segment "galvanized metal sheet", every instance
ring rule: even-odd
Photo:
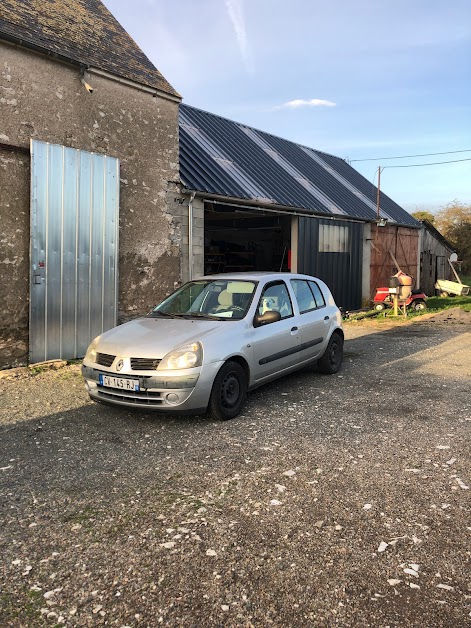
[[[71,359],[83,356],[91,339],[116,324],[117,300],[119,201],[119,161],[115,158],[33,140],[31,146],[31,276],[30,299],[30,363],[56,358]]]

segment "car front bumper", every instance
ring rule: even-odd
[[[223,362],[207,364],[197,369],[188,369],[188,372],[179,371],[171,373],[167,371],[142,373],[118,372],[85,361],[82,365],[82,373],[87,391],[92,400],[126,407],[146,409],[156,411],[180,413],[196,413],[206,411],[215,377]],[[139,391],[129,390],[100,385],[100,375],[121,378],[128,378],[139,382]]]

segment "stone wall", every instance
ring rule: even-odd
[[[0,367],[20,364],[24,363],[28,350],[29,298],[29,240],[30,226],[29,205],[30,191],[29,187],[30,173],[30,158],[28,152],[0,148],[0,302]]]
[[[116,157],[121,161],[120,181],[119,321],[142,314],[180,283],[182,274],[181,259],[182,220],[187,221],[188,205],[180,202],[178,154],[178,102],[151,94],[108,78],[92,74],[86,78],[95,91],[88,93],[81,82],[79,68],[61,63],[36,53],[0,42],[0,144],[4,146],[0,154],[0,222],[2,226],[0,244],[1,321],[0,326],[0,368],[24,363],[27,359],[29,279],[29,224],[30,208],[28,151],[31,138]]]

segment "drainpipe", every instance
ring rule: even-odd
[[[188,253],[189,257],[188,261],[189,265],[188,267],[189,277],[190,282],[193,278],[193,202],[196,196],[196,192],[192,192],[190,196],[188,207]]]

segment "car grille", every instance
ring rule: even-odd
[[[131,365],[131,369],[136,371],[155,370],[162,360],[158,359],[137,358],[130,358]]]
[[[116,356],[102,353],[97,353],[96,362],[98,364],[106,367],[110,367],[112,364]]]
[[[132,403],[138,405],[158,405],[163,403],[162,394],[161,392],[141,390],[143,391],[127,391],[107,388],[97,385],[98,396],[104,400],[116,401],[120,401],[124,403]]]

